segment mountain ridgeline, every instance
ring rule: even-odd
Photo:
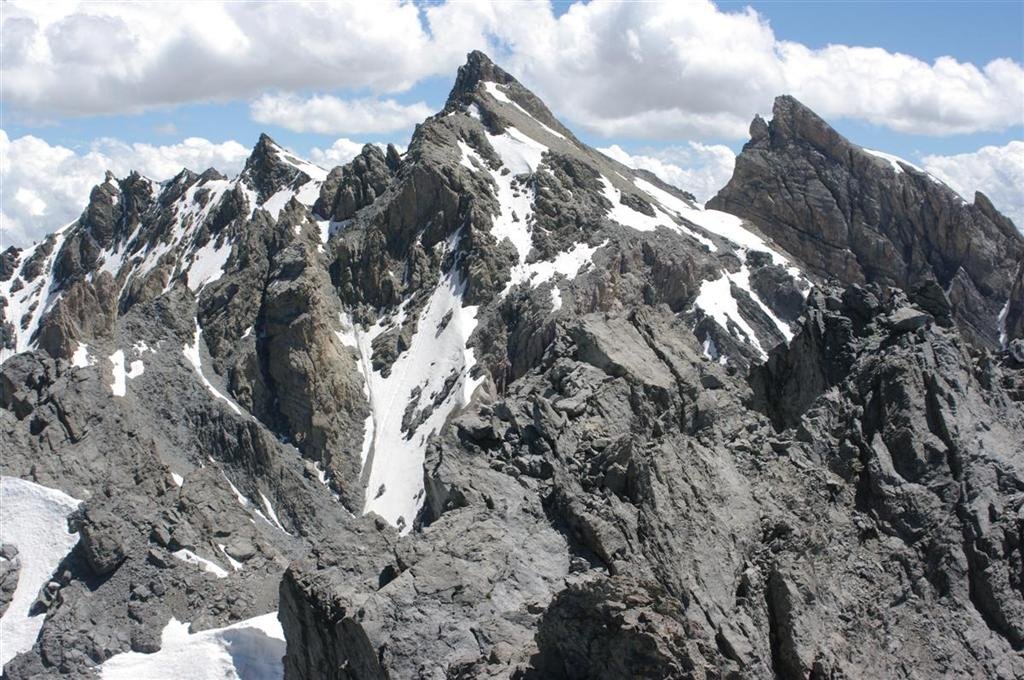
[[[413,678],[1017,678],[1024,674],[1024,236],[979,193],[971,204],[912,164],[850,143],[792,97],[779,97],[770,123],[756,117],[731,181],[706,207],[648,172],[628,168],[580,142],[532,92],[479,52],[472,52],[442,110],[418,125],[405,153],[368,144],[351,163],[326,171],[261,136],[239,176],[184,171],[164,183],[135,174],[94,187],[83,216],[33,247],[0,253],[0,394],[4,487],[45,503],[59,525],[65,515],[74,547],[45,550],[0,535],[0,610],[5,678],[114,676],[201,638],[221,650],[225,677],[354,680]]]

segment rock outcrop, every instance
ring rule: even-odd
[[[877,283],[909,290],[934,279],[950,298],[958,324],[969,339],[992,350],[1001,347],[1000,313],[1008,302],[1021,300],[1013,285],[1024,257],[1024,235],[979,192],[971,205],[928,173],[902,159],[865,149],[847,140],[792,96],[777,97],[770,123],[756,117],[751,126],[751,139],[738,157],[732,179],[707,205],[747,218],[820,277],[836,279],[843,283]]]

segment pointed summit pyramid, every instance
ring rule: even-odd
[[[473,51],[468,54],[466,63],[459,68],[456,80],[441,115],[457,111],[472,111],[488,122],[518,123],[525,127],[539,126],[549,136],[575,141],[571,132],[558,121],[542,100],[511,75],[498,66],[483,52]]]
[[[296,190],[312,179],[321,180],[326,176],[326,171],[296,157],[288,152],[265,133],[261,133],[260,137],[246,161],[241,177],[247,184],[255,190],[258,203],[263,203],[276,193],[284,189]]]
[[[1011,291],[1024,254],[1024,239],[1008,219],[997,212],[982,194],[971,204],[925,170],[897,156],[861,147],[845,138],[812,110],[790,95],[776,97],[770,124],[756,116],[751,126],[751,138],[737,159],[733,178],[707,205],[746,218],[804,262],[812,273],[847,283],[876,283],[912,291],[934,281],[949,297],[953,315],[967,335],[982,346],[997,350],[1010,336],[1005,325],[1006,310],[1022,306],[1012,299]]]

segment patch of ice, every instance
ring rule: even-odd
[[[127,652],[115,655],[98,667],[101,680],[205,680],[213,678],[220,680],[281,680],[284,674],[282,660],[285,653],[284,635],[275,611],[221,628],[211,629],[189,634],[189,625],[172,618],[162,632],[160,651],[153,653]]]
[[[214,575],[218,578],[227,578],[228,572],[213,561],[206,559],[187,549],[184,548],[172,553],[174,557],[184,562],[197,565],[205,571]]]
[[[62,560],[77,543],[78,534],[68,532],[67,518],[79,505],[80,501],[60,491],[14,477],[2,476],[0,480],[0,543],[16,545],[21,565],[16,587],[9,605],[0,620],[0,668],[17,655],[30,649],[34,644],[45,619],[45,614],[28,615],[42,587],[48,582]]]

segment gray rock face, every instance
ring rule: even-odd
[[[1021,319],[1013,228],[980,197],[969,208],[916,171],[863,154],[789,99],[770,124],[757,118],[727,194],[742,219],[701,211],[685,192],[617,163],[579,142],[532,93],[480,53],[472,53],[442,111],[418,126],[405,154],[370,146],[345,167],[320,171],[262,136],[239,178],[185,171],[161,184],[136,176],[98,186],[82,219],[33,249],[0,255],[6,349],[21,348],[0,367],[1,470],[87,499],[71,521],[81,537],[42,591],[37,610],[46,617],[35,647],[6,664],[5,678],[94,677],[97,664],[125,651],[155,652],[170,617],[204,630],[277,610],[285,635],[284,675],[288,680],[323,678],[1014,678],[1024,676],[1021,529],[1024,425],[1024,344],[1014,338]],[[16,555],[0,548],[0,608],[17,579]],[[807,193],[848,181],[843,212]],[[864,238],[895,260],[875,260]],[[899,236],[929,229],[932,240]]]
[[[751,127],[751,139],[738,157],[733,178],[707,205],[749,219],[817,275],[836,278],[844,284],[869,282],[909,290],[930,280],[938,282],[953,304],[955,318],[968,338],[988,348],[1000,348],[1000,313],[1008,302],[1019,308],[1020,290],[1012,289],[1024,257],[1024,236],[979,193],[970,205],[944,185],[910,163],[887,159],[851,143],[794,98],[785,95],[776,99],[770,124],[757,117]],[[1010,338],[1021,330],[1014,326]]]

